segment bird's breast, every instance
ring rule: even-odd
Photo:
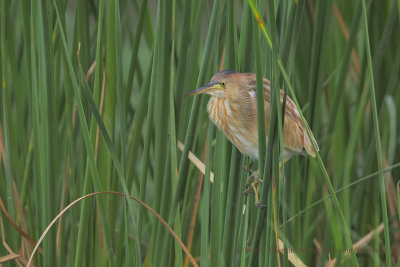
[[[246,129],[246,127],[242,127],[247,123],[241,121],[237,113],[241,111],[236,104],[230,100],[226,98],[211,97],[208,103],[207,108],[210,118],[213,122],[226,136],[241,152],[250,156],[258,160],[258,138],[251,133],[251,129]]]

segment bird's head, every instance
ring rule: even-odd
[[[230,70],[225,70],[217,73],[213,76],[209,84],[196,89],[186,94],[186,96],[191,96],[199,94],[207,94],[218,97],[223,97],[230,93],[237,88],[237,77],[240,73]]]

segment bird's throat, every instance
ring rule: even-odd
[[[230,99],[218,97],[211,97],[208,103],[207,108],[210,118],[213,122],[238,149],[243,153],[249,155],[254,158],[258,158],[258,144],[257,138],[250,138],[248,129],[243,128],[242,122],[238,118],[238,112],[240,112],[239,108],[236,107],[235,103],[230,100]]]

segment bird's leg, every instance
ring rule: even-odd
[[[258,170],[255,170],[253,169],[254,161],[251,161],[247,164],[249,165],[246,165],[242,166],[242,170],[243,169],[249,173],[251,175],[257,174],[258,172]]]
[[[251,174],[254,174],[252,173],[257,172],[253,170],[251,165],[253,164],[250,162],[249,165],[242,166],[243,169]]]
[[[263,183],[263,180],[259,177],[258,172],[259,171],[251,171],[252,174],[249,177],[246,183],[245,188],[244,194],[247,194],[252,191],[255,193],[255,204],[258,208],[262,208],[266,206],[266,205],[260,203],[259,193],[258,188],[259,183]]]
[[[245,192],[243,193],[247,194],[248,193],[253,189],[251,185],[256,182],[257,182],[257,186],[259,182],[262,183],[263,183],[263,180],[259,177],[258,172],[259,171],[248,170],[251,174],[248,178],[245,185]],[[257,181],[254,181],[255,180]]]
[[[255,181],[252,183],[252,187],[255,193],[255,205],[259,208],[263,208],[267,206],[268,205],[262,204],[260,202],[258,187],[259,182],[257,181]]]

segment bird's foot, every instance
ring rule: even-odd
[[[255,193],[255,204],[257,208],[265,208],[267,205],[261,203],[260,201],[258,187],[259,184],[258,181],[254,181],[256,182],[252,183],[252,186]]]
[[[257,187],[258,183],[263,183],[263,180],[259,177],[258,172],[258,171],[249,170],[249,171],[251,174],[248,178],[245,185],[245,194],[249,193],[253,188],[252,186],[253,182],[254,184],[255,182]]]
[[[258,188],[259,183],[263,183],[263,180],[258,176],[258,172],[252,171],[252,173],[249,177],[246,183],[245,188],[244,194],[246,194],[246,195],[252,191],[255,193],[255,205],[259,208],[263,208],[267,206],[265,205],[260,203],[259,193]]]

